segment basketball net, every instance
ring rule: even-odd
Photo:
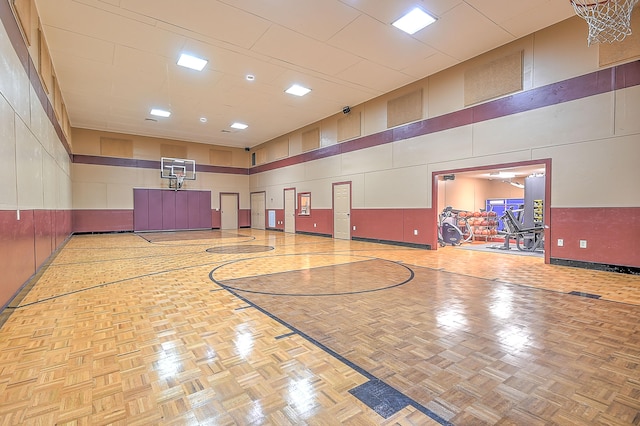
[[[593,43],[610,43],[623,40],[626,36],[631,34],[631,14],[634,7],[640,0],[570,0],[577,15],[585,19],[589,26],[588,41],[589,46]]]
[[[182,188],[184,179],[184,175],[180,173],[177,173],[172,179],[171,177],[170,184],[172,180],[173,182],[174,180],[174,186],[173,186],[175,190]]]

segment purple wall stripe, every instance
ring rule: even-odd
[[[161,165],[160,161],[110,157],[96,156],[75,154],[73,157],[73,163],[78,164],[107,165],[105,166],[127,167],[138,168],[155,169],[159,171]],[[248,169],[243,168],[202,165],[196,164],[196,172],[222,173],[225,174],[237,174],[248,175]]]

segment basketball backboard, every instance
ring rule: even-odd
[[[161,157],[161,178],[166,179],[175,179],[179,177],[185,180],[196,180],[196,169],[195,160],[181,159]]]

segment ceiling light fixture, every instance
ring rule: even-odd
[[[201,117],[200,120],[200,122],[205,123],[207,122],[207,118],[205,117]]]
[[[236,129],[243,130],[247,128],[249,126],[243,123],[235,122],[229,127]]]
[[[208,62],[209,61],[187,54],[182,53],[178,61],[177,65],[192,69],[199,71],[202,71]]]
[[[516,175],[515,173],[509,172],[504,172],[500,171],[502,172],[493,172],[489,173],[490,178],[491,177],[503,179],[510,179],[515,177]]]
[[[171,114],[171,112],[165,110],[159,109],[153,108],[155,109],[151,109],[150,114],[155,116],[164,117],[169,117]]]
[[[512,181],[502,181],[504,182],[521,189],[524,189],[525,187],[525,185],[521,183]]]
[[[431,24],[435,22],[436,18],[425,12],[421,8],[416,7],[406,14],[391,24],[395,27],[411,35]]]
[[[297,84],[293,84],[291,87],[284,91],[287,93],[298,96],[303,96],[309,93],[312,90],[305,87],[301,86]]]
[[[246,75],[246,80],[250,81],[254,81],[255,80],[255,76],[251,74],[247,74],[249,75]]]

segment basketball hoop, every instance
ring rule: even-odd
[[[622,41],[626,36],[631,34],[631,14],[634,7],[640,0],[570,0],[577,15],[585,19],[589,26],[588,41],[589,46],[593,43],[610,43]]]
[[[184,179],[185,178],[184,174],[178,172],[170,178],[169,187],[173,188],[177,191],[178,189],[182,188]]]

